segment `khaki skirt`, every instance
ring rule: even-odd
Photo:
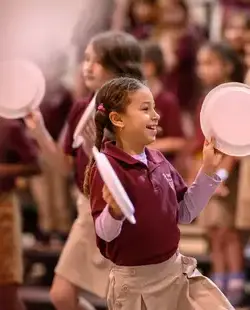
[[[133,267],[128,267],[114,266],[110,273],[110,279],[108,295],[108,310],[201,310],[212,310],[210,309],[230,310],[234,309],[220,290],[214,285],[212,281],[205,277],[196,269],[197,263],[194,258],[186,257],[178,253],[167,261],[159,264],[153,265]]]
[[[91,214],[89,201],[80,193],[77,201],[78,213],[78,217],[74,223],[55,270],[56,273],[78,287],[93,293],[104,299],[107,294],[109,272],[111,268],[111,263],[101,255],[96,243],[96,238],[93,221]]]
[[[21,240],[21,219],[19,205],[14,193],[10,192],[11,193],[4,193],[0,194],[0,286],[6,285],[21,284],[23,277],[22,245]]]

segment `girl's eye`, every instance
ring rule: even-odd
[[[86,62],[90,61],[89,57],[86,55],[83,57],[83,61]]]

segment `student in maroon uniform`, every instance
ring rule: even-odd
[[[183,147],[185,143],[184,134],[182,128],[181,110],[177,99],[174,94],[166,90],[161,80],[162,75],[164,72],[164,59],[162,51],[158,44],[150,42],[146,42],[143,47],[143,61],[144,75],[148,85],[154,97],[157,112],[160,116],[158,131],[156,140],[151,146],[162,152],[169,160],[173,160],[175,156]]]
[[[238,229],[237,228],[241,220],[238,214],[237,196],[238,180],[238,164],[236,158],[225,156],[219,168],[219,173],[222,177],[224,181],[216,194],[211,200],[208,206],[202,213],[198,220],[200,224],[206,228],[211,247],[212,269],[212,279],[227,296],[236,307],[243,295],[244,281],[243,251]],[[202,153],[202,148],[204,137],[201,130],[199,117],[200,113],[201,105],[205,95],[212,89],[222,83],[229,82],[243,82],[244,72],[242,63],[236,52],[230,46],[220,43],[207,43],[200,48],[197,57],[197,73],[203,87],[204,93],[197,108],[196,125],[196,131],[192,147],[192,151],[196,164],[190,165],[191,169],[197,169],[192,173],[191,180],[198,169],[194,167],[200,164]]]
[[[36,149],[33,141],[29,138],[25,132],[26,129],[21,120],[7,120],[0,117],[0,129],[1,133],[0,140],[0,233],[1,237],[0,248],[0,306],[1,310],[23,310],[24,306],[18,296],[18,286],[22,281],[22,267],[21,223],[20,212],[17,200],[15,196],[15,179],[20,176],[28,176],[40,172],[37,163]]]
[[[135,208],[136,225],[132,225],[125,219],[119,207],[104,184],[92,158],[86,171],[84,186],[85,194],[90,196],[92,215],[94,220],[98,246],[102,254],[114,264],[110,274],[110,282],[108,296],[108,305],[110,310],[117,309],[129,310],[154,309],[160,310],[171,309],[233,309],[225,297],[210,280],[200,274],[196,268],[196,259],[182,256],[178,251],[180,235],[177,223],[190,223],[200,212],[204,208],[220,182],[220,178],[215,175],[216,168],[221,159],[221,155],[215,153],[212,141],[205,143],[203,153],[203,163],[194,183],[188,189],[178,173],[159,151],[151,150],[145,147],[155,141],[159,117],[155,110],[155,104],[152,94],[148,88],[138,80],[130,78],[118,78],[106,83],[99,91],[96,98],[97,108],[95,119],[97,133],[95,146],[106,155],[121,181]],[[109,141],[102,147],[105,129],[112,131],[115,137],[114,142]]]
[[[198,33],[194,31],[193,27],[190,22],[188,5],[185,0],[179,0],[171,1],[159,0],[159,13],[158,24],[155,30],[155,38],[159,43],[162,48],[164,56],[165,64],[167,71],[162,77],[164,83],[170,91],[174,92],[178,99],[182,111],[186,113],[187,112],[192,114],[194,107],[194,100],[196,97],[197,85],[197,81],[195,73],[195,62],[198,43],[203,39]]]
[[[157,1],[153,0],[136,0],[134,1],[130,1],[129,16],[130,14],[130,24],[128,29],[126,29],[138,39],[141,40],[148,39],[152,34],[157,16]]]
[[[59,171],[47,163],[42,154],[40,154],[42,174],[31,179],[31,185],[32,193],[37,204],[39,216],[39,230],[36,238],[43,243],[48,243],[51,241],[61,244],[69,232],[72,223],[69,205],[69,188],[68,179],[66,176],[62,176]],[[63,136],[65,133],[65,127],[73,102],[70,92],[64,87],[60,81],[60,75],[55,72],[52,76],[48,78],[45,98],[41,104],[40,108],[46,128],[54,140],[59,144],[63,140]]]
[[[78,201],[78,217],[74,224],[56,269],[56,273],[51,291],[52,300],[58,310],[73,310],[77,309],[78,288],[86,289],[102,297],[106,296],[110,263],[101,256],[95,242],[95,235],[92,218],[90,212],[89,202],[81,192]],[[140,46],[137,40],[131,35],[121,32],[104,32],[94,37],[86,48],[82,67],[85,83],[93,94],[107,81],[114,77],[123,75],[134,76],[142,79],[141,64],[142,55]],[[84,171],[88,161],[88,157],[85,149],[81,146],[75,149],[72,146],[74,139],[73,137],[75,129],[81,118],[86,108],[93,96],[83,102],[78,102],[72,109],[68,121],[68,129],[66,135],[64,146],[64,152],[60,151],[48,134],[39,115],[35,114],[27,119],[27,124],[33,131],[41,148],[46,152],[47,156],[51,158],[50,162],[58,168],[62,173],[68,173],[72,168],[69,161],[73,162],[75,174],[75,180],[80,192],[83,190]],[[86,137],[91,143],[94,139],[92,136]],[[90,128],[94,120],[89,121]]]

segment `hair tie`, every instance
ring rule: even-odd
[[[97,110],[105,113],[106,111],[106,110],[103,105],[102,102],[98,107],[98,109]]]

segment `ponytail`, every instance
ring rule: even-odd
[[[96,148],[100,151],[101,149],[104,136],[104,131],[106,127],[109,120],[106,112],[97,110],[95,117],[95,123],[96,135],[95,144]],[[85,174],[83,188],[83,192],[86,197],[89,197],[90,191],[90,180],[93,166],[95,161],[93,155],[90,159],[85,171]]]

